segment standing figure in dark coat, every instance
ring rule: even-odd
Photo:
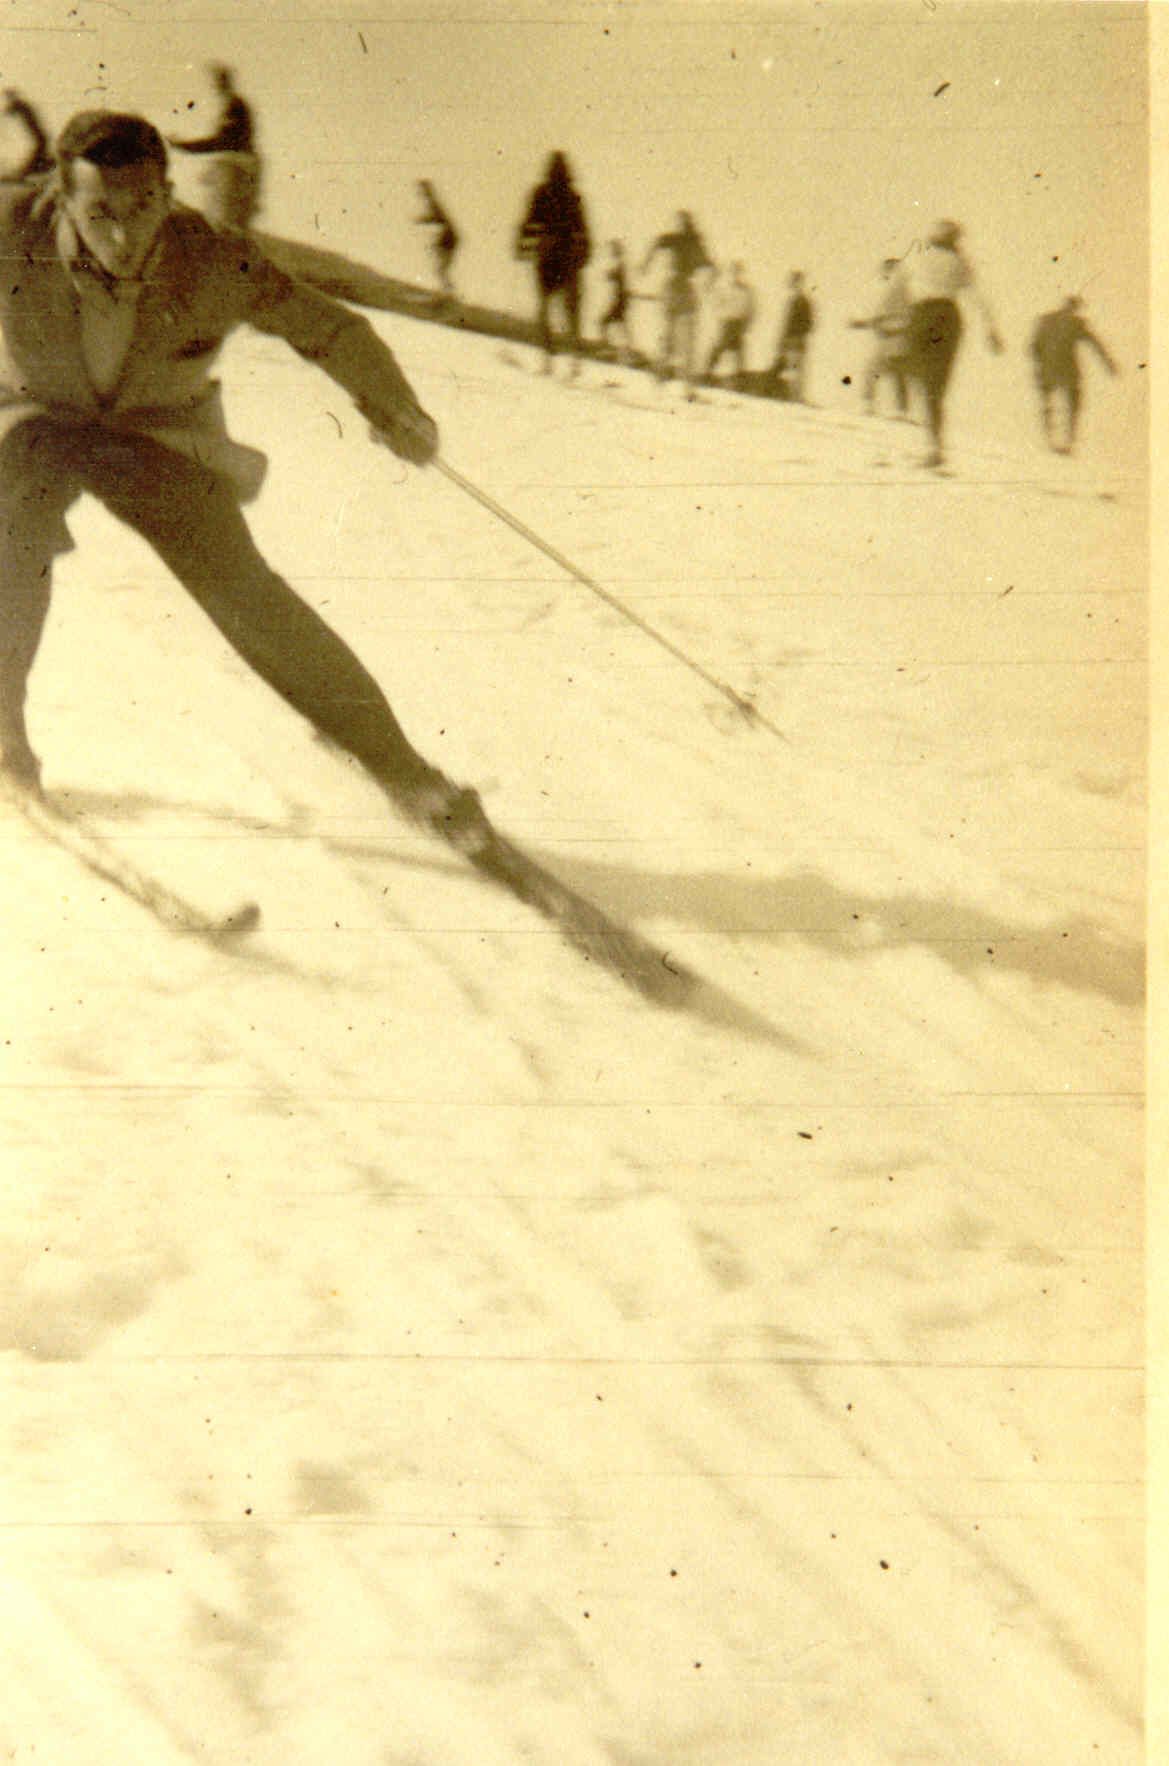
[[[572,356],[572,373],[579,371],[581,274],[592,252],[584,208],[564,153],[554,152],[549,160],[544,179],[534,190],[516,238],[516,255],[533,259],[537,289],[537,322],[544,354],[544,371],[550,374],[557,345],[550,318],[552,301],[558,297],[563,307]]]
[[[1070,454],[1075,446],[1082,400],[1081,377],[1077,351],[1084,344],[1094,350],[1112,377],[1118,372],[1115,362],[1100,340],[1082,318],[1082,300],[1073,294],[1057,309],[1042,315],[1035,324],[1029,347],[1041,409],[1041,417],[1046,438],[1053,451]],[[1058,439],[1053,406],[1058,399],[1064,403],[1063,439]]]

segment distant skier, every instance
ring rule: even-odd
[[[516,255],[532,258],[537,286],[537,322],[544,355],[544,372],[551,373],[557,345],[551,322],[551,304],[558,297],[563,307],[572,357],[572,373],[578,372],[580,344],[581,274],[592,253],[584,207],[564,153],[552,153],[543,180],[534,190],[516,236]]]
[[[602,343],[608,351],[627,361],[632,358],[633,350],[629,318],[631,300],[624,249],[620,241],[614,240],[610,242],[609,266],[605,272],[605,279],[611,290],[609,302],[599,322],[599,334]],[[621,339],[620,348],[614,346],[609,335],[619,331]]]
[[[430,251],[435,264],[441,295],[449,300],[455,295],[451,267],[460,242],[458,232],[449,216],[439,201],[432,185],[428,180],[419,180],[417,188],[425,206],[415,218],[415,223],[431,231]]]
[[[12,167],[0,174],[0,183],[19,183],[46,175],[52,170],[53,162],[46,133],[34,108],[17,90],[9,88],[4,91],[0,114],[11,117],[21,124],[30,141],[24,156]]]
[[[200,183],[204,192],[203,212],[212,224],[245,230],[252,224],[259,209],[260,161],[256,150],[252,109],[236,89],[232,72],[225,64],[212,63],[207,70],[219,96],[219,116],[215,127],[209,134],[195,138],[166,137],[170,145],[190,154],[208,156]]]
[[[1071,294],[1060,308],[1041,315],[1034,327],[1029,346],[1041,409],[1041,417],[1046,438],[1053,451],[1070,454],[1076,443],[1082,399],[1080,370],[1077,353],[1080,345],[1086,345],[1095,351],[1110,375],[1115,376],[1119,369],[1104,345],[1082,318],[1082,299]],[[1058,440],[1053,404],[1058,398],[1064,405],[1063,441]]]
[[[711,299],[720,328],[709,353],[706,368],[706,378],[711,379],[724,354],[730,354],[734,361],[736,377],[741,378],[746,370],[746,334],[754,318],[756,307],[754,291],[746,279],[742,262],[736,261],[730,267],[730,271],[715,284]]]
[[[693,397],[699,299],[696,284],[698,277],[714,268],[700,233],[688,211],[678,211],[673,231],[658,235],[646,254],[639,273],[646,274],[658,253],[664,254],[670,260],[667,281],[662,295],[663,327],[658,372],[661,379],[668,380],[678,371],[687,383],[688,397]]]
[[[794,271],[789,278],[790,292],[779,336],[773,371],[776,381],[788,398],[801,403],[805,401],[807,355],[810,336],[815,326],[815,311],[806,290],[804,272]]]
[[[905,374],[922,389],[930,446],[922,465],[933,470],[944,464],[945,400],[963,328],[958,296],[969,293],[979,305],[986,328],[988,347],[997,355],[1004,349],[991,310],[975,275],[973,265],[960,246],[962,228],[951,219],[937,222],[924,246],[913,249],[903,261],[896,282],[909,310],[905,340]]]
[[[881,380],[887,377],[893,382],[898,413],[903,416],[908,413],[908,386],[904,360],[909,310],[904,286],[899,276],[900,260],[886,257],[880,268],[882,287],[871,317],[850,321],[851,328],[872,330],[875,338],[873,350],[865,370],[862,385],[863,406],[869,415],[875,411],[877,389]]]

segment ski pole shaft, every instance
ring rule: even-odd
[[[489,512],[523,538],[630,623],[634,625],[729,703],[747,720],[760,725],[786,744],[788,739],[779,728],[759,712],[752,702],[715,676],[683,651],[664,634],[634,611],[477,486],[437,455],[432,462],[438,471]]]

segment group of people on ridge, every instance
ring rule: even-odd
[[[281,271],[239,223],[254,212],[258,188],[250,115],[224,68],[216,73],[222,114],[212,134],[173,143],[184,151],[222,156],[237,175],[216,180],[208,193],[213,219],[173,200],[164,136],[140,115],[84,110],[63,128],[52,151],[30,106],[10,90],[3,105],[30,137],[25,161],[0,182],[0,253],[23,270],[0,285],[0,771],[29,790],[39,789],[40,765],[24,720],[27,685],[50,608],[53,560],[73,547],[65,516],[85,492],[148,541],[241,659],[316,730],[355,757],[404,812],[472,852],[491,836],[476,792],[453,784],[414,749],[376,682],[347,645],[259,555],[240,507],[258,491],[266,461],[228,436],[213,364],[229,334],[242,324],[282,338],[350,394],[376,440],[419,467],[437,458],[438,433],[389,349],[365,317]],[[1003,347],[955,222],[946,221],[900,263],[887,260],[880,310],[868,319],[877,343],[864,388],[871,403],[882,377],[922,389],[933,465],[942,462],[946,394],[963,327],[959,299],[972,296],[981,308],[991,349]],[[517,231],[516,248],[535,262],[544,350],[552,357],[551,304],[561,303],[575,353],[580,341],[581,273],[591,254],[584,209],[563,154],[556,154]],[[1081,405],[1077,350],[1090,345],[1112,373],[1116,364],[1084,321],[1075,296],[1037,322],[1029,344],[1047,434],[1054,447],[1071,448]],[[692,374],[698,301],[695,280],[714,268],[691,216],[681,213],[674,228],[653,241],[642,267],[665,255],[663,365]],[[733,265],[709,367],[729,351],[740,361],[755,302],[738,265]],[[800,368],[814,320],[802,278],[796,274],[780,340],[783,357]],[[610,329],[625,321],[629,292],[619,250],[609,271],[614,297],[604,322]],[[456,241],[432,191],[425,224],[435,228],[447,273]]]
[[[665,280],[659,297],[662,313],[661,340],[654,367],[661,378],[681,377],[692,394],[698,373],[698,332],[703,293],[707,288],[719,328],[707,355],[704,378],[711,379],[723,358],[729,355],[740,378],[746,371],[746,336],[756,314],[756,298],[739,260],[720,276],[691,213],[678,212],[673,227],[654,238],[637,271],[645,277],[660,258],[666,263]],[[542,182],[533,190],[516,235],[516,254],[533,262],[537,296],[537,324],[546,371],[550,371],[560,341],[552,325],[553,302],[562,307],[564,333],[575,374],[581,346],[582,275],[593,249],[584,207],[564,153],[552,154]],[[791,278],[791,291],[772,374],[789,397],[803,398],[805,360],[814,317],[801,272]],[[601,343],[627,361],[634,359],[630,311],[633,300],[648,298],[632,291],[623,244],[612,240],[605,278],[611,293],[598,325]]]

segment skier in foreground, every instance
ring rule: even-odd
[[[49,609],[53,556],[72,548],[64,516],[83,491],[148,540],[242,659],[316,729],[353,755],[406,814],[472,854],[492,833],[474,791],[457,788],[413,749],[379,687],[350,649],[259,555],[239,507],[258,488],[264,456],[230,441],[210,367],[226,336],[241,322],[282,337],[350,394],[380,443],[420,467],[437,454],[437,433],[389,351],[365,319],[283,274],[242,234],[218,233],[197,213],[171,204],[165,145],[154,127],[138,116],[90,110],[75,117],[58,138],[54,175],[38,184],[0,192],[0,253],[22,268],[0,285],[0,742],[0,765],[16,785],[39,791],[40,763],[28,740],[24,712],[26,685]]]

